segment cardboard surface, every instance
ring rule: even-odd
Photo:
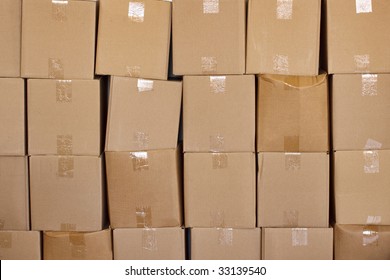
[[[265,260],[333,260],[333,228],[263,228],[262,237],[262,258]]]
[[[174,149],[177,145],[181,108],[182,90],[182,86],[181,82],[160,81],[117,77],[111,77],[110,99],[106,141],[106,151],[131,151],[165,149]]]
[[[251,153],[184,153],[184,193],[185,223],[186,227],[221,227],[244,228],[254,228],[256,224],[256,170],[255,155]]]
[[[29,230],[30,226],[29,201],[28,174],[27,157],[5,157],[1,156],[0,159],[0,230]]]
[[[0,3],[0,71],[0,77],[20,77],[20,57],[21,35],[21,20],[22,0],[1,0]]]
[[[113,232],[114,259],[117,260],[185,260],[185,233],[183,228],[136,228],[134,229],[115,229]]]
[[[328,86],[326,73],[315,77],[301,76],[263,75],[259,76],[258,80],[257,119],[257,152],[325,152],[329,150],[328,95]]]
[[[99,80],[75,80],[69,81],[37,79],[29,79],[28,84],[28,143],[30,155],[90,155],[99,156],[103,148],[102,137],[103,127],[102,114],[101,109],[103,100]]]
[[[336,222],[340,224],[367,224],[378,223],[382,225],[390,225],[390,190],[389,186],[390,176],[390,150],[383,150],[381,151],[340,151],[334,153],[334,184],[336,216]]]
[[[25,155],[25,102],[25,96],[24,83],[23,79],[13,78],[0,78],[0,155],[17,155],[21,156]]]
[[[107,177],[108,191],[108,199],[111,228],[162,227],[177,227],[182,225],[182,212],[181,153],[180,149],[171,149],[169,150],[160,150],[144,152],[106,152]]]
[[[388,128],[390,125],[390,97],[388,93],[390,86],[390,74],[340,74],[332,76],[332,111],[333,133],[333,149],[337,151],[350,150],[362,150],[367,148],[390,149],[390,134]]]
[[[61,156],[32,156],[30,159],[30,181],[31,203],[31,221],[33,230],[74,231],[94,231],[101,230],[106,224],[106,216],[104,174],[102,174],[102,159],[98,157],[78,156],[73,157]]]
[[[43,237],[43,256],[44,260],[112,260],[113,256],[112,251],[112,243],[111,232],[110,228],[105,230],[96,232],[44,232]]]
[[[191,231],[191,259],[194,260],[261,260],[261,231],[259,228],[253,229],[242,229],[220,228],[193,228]]]
[[[138,77],[154,79],[166,80],[168,75],[168,69],[171,23],[171,3],[163,1],[147,0],[138,1],[120,0],[100,0],[99,5],[99,21],[96,64],[96,74],[109,75]]]
[[[338,260],[390,260],[390,226],[375,226],[353,225],[343,225],[335,224],[335,259]]]
[[[23,0],[22,32],[21,73],[22,77],[27,78],[82,79],[93,79],[94,75],[94,71],[96,22],[96,3],[89,1],[78,1],[70,0],[65,3],[52,3],[52,1],[42,0]]]
[[[257,200],[258,210],[257,215],[259,227],[328,227],[329,223],[329,155],[324,153],[258,153],[258,185]]]
[[[363,1],[349,0],[342,1],[334,0],[326,0],[327,34],[327,69],[329,74],[344,73],[383,73],[390,72],[390,49],[387,47],[390,43],[390,33],[387,31],[390,24],[390,2],[386,0],[367,1],[363,6],[358,4]]]
[[[245,27],[246,21],[245,0],[219,0],[217,6],[215,1],[183,0],[175,0],[173,3],[173,12],[172,27],[173,37],[172,41],[173,47],[173,73],[176,75],[202,75],[225,74],[243,74],[245,71]]]
[[[254,76],[185,76],[183,86],[183,114],[184,148],[184,152],[206,152],[210,151],[221,152],[255,152],[255,80]]]
[[[260,73],[294,75],[318,75],[319,65],[320,32],[321,0],[281,1],[255,0],[250,0],[248,6],[247,48],[246,73],[256,74]]]
[[[0,231],[0,260],[41,260],[41,233],[37,231]]]

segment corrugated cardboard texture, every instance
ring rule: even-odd
[[[248,21],[247,58],[246,73],[259,74],[257,73],[300,75],[318,75],[319,65],[321,1],[317,0],[283,1],[255,0],[250,0],[248,7]]]
[[[45,232],[43,236],[43,253],[44,260],[112,260],[112,246],[111,229],[95,232],[88,232],[84,233],[78,232],[71,233],[67,232]]]
[[[206,152],[210,151],[239,152],[255,152],[255,81],[254,76],[184,76],[183,109],[184,149],[185,152]]]
[[[30,173],[31,213],[32,229],[36,230],[73,231],[96,231],[102,229],[106,221],[104,187],[102,169],[102,159],[98,157],[77,156],[73,157],[55,156],[32,156],[30,159]]]
[[[390,149],[390,133],[388,129],[390,126],[390,95],[388,94],[390,86],[390,74],[351,74],[349,75],[333,75],[332,90],[333,149],[337,151],[346,150],[362,150],[366,148],[372,148],[370,142],[375,141],[378,149]]]
[[[36,79],[38,80],[28,80],[28,121],[29,155],[90,155],[99,156],[102,150],[101,135],[103,130],[101,112],[102,101],[99,80],[75,80],[69,81]]]
[[[97,48],[96,69],[96,74],[138,77],[165,80],[167,79],[169,54],[171,23],[171,3],[162,1],[148,0],[137,1],[121,0],[100,0],[99,4],[99,23]]]
[[[24,83],[23,79],[13,78],[15,79],[0,79],[0,155],[25,155],[25,100]]]
[[[329,155],[325,153],[260,153],[258,156],[258,163],[259,167],[258,176],[258,227],[328,227],[329,223]]]
[[[327,228],[264,228],[262,234],[262,258],[265,260],[333,260],[333,228]]]
[[[191,259],[194,260],[260,260],[261,256],[261,231],[259,228],[255,229],[242,229],[220,228],[193,228],[191,231]]]
[[[128,78],[112,77],[111,82],[109,111],[107,132],[106,151],[131,151],[163,149],[174,149],[177,145],[181,109],[182,87],[181,82],[156,81]]]
[[[353,73],[357,72],[374,73],[379,73],[390,72],[390,48],[387,47],[390,43],[390,34],[387,30],[390,25],[390,2],[387,0],[380,0],[372,1],[371,12],[368,10],[362,10],[357,7],[357,1],[353,0],[346,0],[342,1],[334,0],[326,0],[327,10],[327,27],[328,73]]]
[[[29,204],[28,181],[28,176],[27,157],[0,157],[0,230],[29,230],[30,225],[29,220]]]
[[[385,225],[390,225],[390,190],[389,186],[390,176],[390,150],[384,150],[382,151],[356,151],[334,152],[334,183],[336,216],[336,222],[340,224],[355,224],[378,223]]]
[[[256,176],[255,155],[252,153],[229,153],[225,154],[217,153],[186,153],[184,156],[184,179],[185,221],[186,227],[222,227],[245,228],[254,228],[256,223],[255,197],[256,189]]]
[[[0,77],[20,77],[20,60],[21,30],[21,0],[0,0],[0,71]]]
[[[0,260],[41,260],[41,236],[40,232],[36,231],[0,231]]]
[[[213,6],[206,2],[197,0],[181,0],[173,2],[173,18],[172,22],[173,38],[173,73],[176,75],[201,75],[224,74],[243,74],[245,71],[245,25],[246,21],[245,0],[219,0],[217,6]]]
[[[185,250],[184,229],[180,228],[146,228],[144,229],[115,229],[113,233],[114,259],[117,260],[185,260]]]
[[[96,16],[96,3],[89,1],[75,1],[71,0],[66,3],[52,3],[52,1],[42,0],[23,0],[22,33],[22,59],[21,71],[22,77],[29,78],[83,79],[92,79],[94,75],[95,42]]]
[[[178,148],[177,150],[160,150],[145,152],[137,152],[133,153],[125,152],[106,152],[106,156],[109,208],[110,222],[112,228],[120,228],[127,227],[131,228],[142,227],[177,227],[182,225],[182,197],[180,152]]]
[[[328,117],[328,86],[326,73],[316,77],[300,76],[264,75],[258,77],[259,84],[258,89],[257,110],[257,152],[325,152],[329,150]]]
[[[377,226],[351,225],[337,225],[335,227],[335,260],[390,260],[390,226]]]

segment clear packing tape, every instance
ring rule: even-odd
[[[291,20],[293,16],[293,0],[277,0],[276,14],[276,18],[282,20]]]
[[[308,244],[308,229],[306,228],[292,228],[291,230],[291,234],[292,246],[294,247],[303,246],[307,246]]]
[[[3,249],[8,249],[12,248],[12,234],[13,233],[4,231],[5,232],[0,232],[0,248]]]
[[[144,22],[145,12],[145,5],[143,2],[135,1],[131,1],[129,2],[128,11],[128,18],[133,22],[140,23]]]
[[[203,0],[203,13],[206,14],[218,14],[219,12],[219,0]]]
[[[372,6],[372,0],[356,0],[356,12],[357,14],[364,13],[371,13],[373,11]]]
[[[71,250],[71,254],[72,258],[77,259],[85,259],[87,254],[87,248],[85,238],[85,233],[79,232],[70,232],[69,235],[69,243]]]
[[[377,96],[378,94],[378,75],[376,74],[363,74],[362,77],[362,88],[361,93],[362,91],[362,96]]]

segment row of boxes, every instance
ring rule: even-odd
[[[248,19],[246,23],[246,0],[174,0],[172,12],[170,2],[151,0],[136,1],[122,0],[99,0],[99,16],[98,29],[96,37],[97,4],[90,1],[2,0],[0,31],[3,39],[0,45],[1,60],[0,76],[33,78],[92,79],[95,73],[95,42],[97,36],[96,61],[96,74],[137,77],[167,80],[172,20],[172,62],[174,75],[259,74],[318,75],[320,51],[321,0],[306,0],[297,2],[292,0],[250,0],[248,4]],[[390,8],[386,0],[375,1],[367,0],[350,0],[344,1],[326,0],[323,7],[324,28],[323,33],[324,65],[329,73],[390,72],[390,51],[386,46],[390,41],[386,29],[389,24],[388,12]],[[371,26],[375,26],[375,32],[371,32]]]

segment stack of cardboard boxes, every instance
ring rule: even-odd
[[[389,186],[390,176],[390,141],[388,129],[390,122],[390,96],[386,96],[390,88],[390,50],[387,46],[390,42],[390,35],[387,29],[390,23],[390,2],[385,0],[370,1],[350,0],[344,1],[326,0],[327,70],[332,76],[332,112],[334,163],[334,197],[336,225],[335,230],[335,259],[389,259],[390,235],[390,190]]]
[[[118,0],[100,0],[99,30],[97,52],[97,74],[111,75],[108,119],[105,150],[107,169],[108,198],[110,222],[113,229],[114,259],[185,259],[185,246],[182,213],[182,178],[181,147],[177,145],[181,110],[182,90],[182,82],[167,81],[171,23],[171,3],[152,0],[138,1]]]
[[[28,168],[28,160],[26,154],[25,132],[26,128],[25,104],[26,100],[24,80],[20,78],[21,14],[21,0],[2,0],[0,12],[0,86],[0,259],[41,259],[41,240],[40,233],[36,231],[30,231]]]

